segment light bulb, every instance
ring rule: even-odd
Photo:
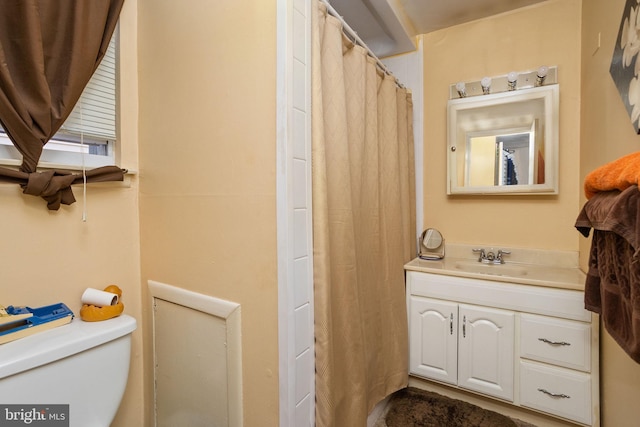
[[[508,90],[511,91],[515,90],[516,88],[517,81],[518,77],[518,73],[517,73],[513,71],[509,73],[508,73],[507,77],[508,83]]]
[[[546,76],[548,72],[548,67],[546,66],[542,66],[538,69],[537,73],[538,77],[542,77],[542,78],[546,77]]]
[[[466,97],[466,86],[464,82],[458,82],[456,85],[456,89],[461,99],[462,98]]]
[[[484,77],[481,81],[481,85],[483,90],[483,94],[489,94],[490,92],[490,88],[492,80],[488,77]]]
[[[548,72],[548,67],[546,66],[542,66],[538,68],[537,73],[536,82],[536,86],[540,86],[543,84]]]

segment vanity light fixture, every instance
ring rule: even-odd
[[[491,82],[492,82],[491,78],[487,77],[483,77],[481,81],[482,91],[483,89],[483,94],[485,94],[486,95],[490,93]]]
[[[508,87],[508,91],[512,91],[516,89],[517,82],[518,78],[518,74],[514,71],[513,71],[509,73],[508,73],[507,77]]]
[[[547,66],[540,66],[537,71],[536,82],[535,86],[538,87],[538,86],[542,86],[549,70]]]
[[[541,66],[525,70],[513,70],[502,75],[487,76],[481,79],[475,80],[462,80],[449,85],[449,99],[457,99],[488,95],[492,95],[505,92],[512,92],[544,86],[554,85],[558,83],[558,66]]]

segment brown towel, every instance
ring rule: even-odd
[[[597,192],[584,206],[577,219],[575,226],[585,237],[589,235],[590,228],[594,229],[589,261],[589,268],[585,285],[585,308],[601,315],[605,327],[608,332],[632,359],[640,364],[640,233],[640,192],[635,184],[622,191]]]
[[[585,179],[584,186],[585,196],[589,199],[598,192],[604,191],[617,190],[623,191],[630,186],[638,183],[640,176],[640,152],[636,152],[622,157],[616,160],[606,164],[594,170],[587,175]]]

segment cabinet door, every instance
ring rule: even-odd
[[[411,295],[410,300],[410,372],[413,374],[451,384],[457,384],[457,328],[458,304],[450,302],[429,299]]]
[[[514,313],[510,311],[460,304],[459,309],[459,351],[458,386],[513,402],[514,378]]]

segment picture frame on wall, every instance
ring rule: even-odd
[[[635,0],[627,0],[624,9],[610,67],[610,74],[617,88],[636,133],[640,135],[640,62],[637,57],[640,52],[640,39],[639,35],[640,29],[640,4]]]

